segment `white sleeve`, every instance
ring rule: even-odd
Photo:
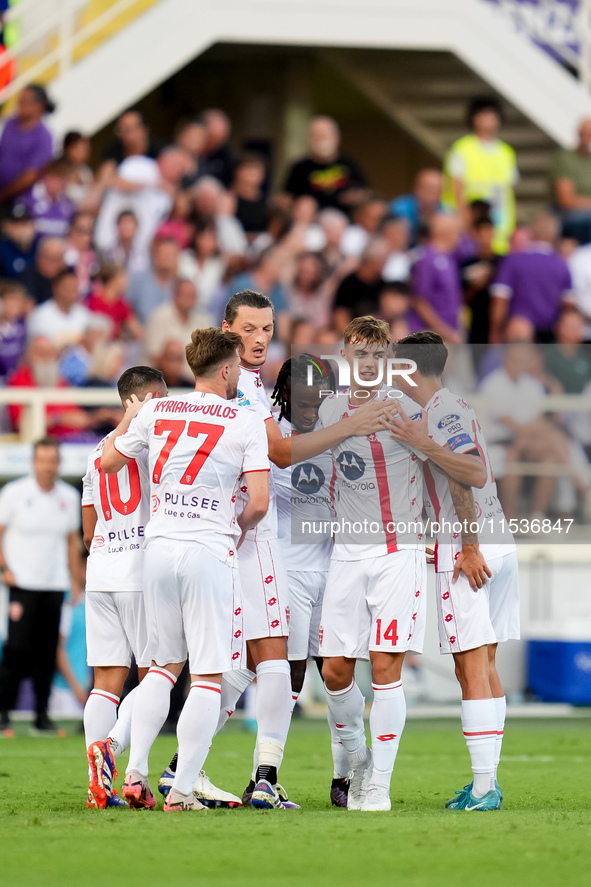
[[[447,446],[450,450],[462,454],[477,449],[473,436],[473,431],[467,418],[453,411],[453,405],[444,405],[429,412],[429,425],[434,441],[441,446]]]
[[[130,459],[137,458],[149,443],[148,418],[147,413],[151,414],[151,410],[144,407],[132,421],[128,430],[116,438],[113,442],[114,448],[122,455]]]
[[[244,450],[242,468],[243,473],[265,470],[270,470],[271,467],[268,456],[268,440],[267,433],[264,421],[253,413],[250,414],[248,425],[245,430]]]

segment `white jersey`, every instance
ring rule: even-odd
[[[241,407],[245,407],[255,412],[264,422],[273,420],[271,410],[271,402],[265,389],[258,369],[249,370],[241,366],[236,401]],[[277,538],[277,510],[273,474],[270,475],[269,507],[265,516],[256,527],[249,531],[248,537],[254,540],[268,540]],[[241,487],[239,511],[243,509],[248,497],[246,489]]]
[[[114,441],[115,448],[127,458],[136,458],[148,447],[151,490],[151,517],[146,530],[146,538],[163,537],[174,540],[199,542],[223,563],[233,563],[235,559],[235,545],[240,531],[236,519],[236,502],[242,473],[253,471],[270,470],[267,452],[267,438],[264,423],[252,411],[240,409],[237,405],[214,394],[195,391],[182,396],[155,399],[147,403],[133,420],[128,431]]]
[[[150,512],[149,476],[147,452],[142,452],[136,460],[132,460],[116,474],[106,475],[100,468],[100,459],[107,437],[105,437],[89,455],[86,474],[83,479],[82,507],[93,507],[98,515],[87,564],[86,591],[126,592],[142,590],[144,533]]]
[[[423,494],[423,474],[421,462],[424,457],[391,437],[387,430],[364,437],[351,437],[342,442],[332,450],[336,471],[336,505],[338,530],[335,534],[334,560],[357,560],[381,556],[403,549],[424,547],[424,534],[422,520]],[[346,392],[326,399],[320,407],[319,418],[323,427],[330,427],[359,407],[350,405]],[[410,399],[397,393],[396,401],[412,419],[421,409]],[[394,389],[382,387],[376,397],[386,399]]]
[[[435,441],[458,453],[479,452],[487,471],[487,479],[483,488],[472,487],[475,504],[476,519],[479,526],[478,536],[483,555],[486,560],[501,556],[515,550],[515,543],[508,527],[498,495],[489,457],[481,428],[473,408],[464,400],[443,387],[430,399],[425,408],[428,416],[429,430]],[[453,503],[447,478],[425,465],[425,507],[430,518],[440,524],[442,530],[437,534],[436,555],[436,572],[453,571],[455,560],[461,548],[461,535],[459,525],[453,530],[453,524],[459,522]]]
[[[299,463],[283,469],[272,466],[276,494],[278,525],[278,536],[285,565],[288,571],[303,572],[320,572],[328,570],[332,551],[332,535],[329,524],[335,514],[332,505],[335,481],[333,460],[331,452],[325,452],[308,461]],[[284,438],[296,433],[288,420],[284,418],[278,424]],[[312,533],[303,526],[311,522],[320,532]]]

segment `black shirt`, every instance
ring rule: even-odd
[[[34,265],[24,270],[17,278],[22,282],[31,298],[39,305],[52,298],[53,294],[52,289],[52,280],[42,275]]]
[[[340,155],[335,161],[320,163],[309,157],[295,163],[289,172],[285,183],[284,190],[296,197],[307,195],[314,197],[321,208],[331,207],[343,209],[341,198],[346,191],[353,188],[361,188],[366,186],[366,179],[354,160]]]
[[[266,229],[267,219],[266,200],[262,198],[253,201],[238,197],[237,202],[236,216],[247,233],[260,233]]]
[[[377,313],[380,294],[384,284],[381,280],[371,285],[362,281],[354,271],[342,280],[336,292],[334,307],[340,307],[349,309],[354,317]]]
[[[484,344],[489,342],[490,322],[489,314],[490,310],[490,285],[494,279],[499,263],[503,257],[499,255],[494,255],[490,258],[485,259],[477,257],[472,257],[461,263],[461,270],[462,284],[465,292],[471,291],[472,299],[468,303],[471,313],[469,340],[470,344]],[[487,284],[475,292],[470,288],[470,268],[477,265],[485,265],[489,268],[490,272]]]
[[[235,163],[230,147],[225,144],[209,154],[204,158],[203,165],[203,172],[199,175],[213,176],[227,188],[231,185],[233,179]]]

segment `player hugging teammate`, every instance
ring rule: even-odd
[[[394,389],[381,382],[390,344],[388,326],[371,317],[354,319],[347,329],[342,355],[354,371],[350,391],[337,393],[329,367],[307,354],[284,363],[272,398],[280,409],[275,415],[259,375],[274,331],[273,304],[263,295],[244,290],[228,302],[222,330],[195,330],[186,355],[195,377],[195,392],[171,400],[153,370],[136,367],[132,386],[119,385],[126,412],[122,423],[91,457],[85,485],[85,537],[91,549],[91,567],[111,559],[93,586],[93,609],[88,623],[89,655],[97,669],[85,723],[90,771],[89,806],[122,805],[113,790],[116,756],[132,742],[123,793],[128,805],[151,808],[157,803],[148,781],[148,753],[168,713],[170,691],[188,657],[192,686],[178,725],[179,750],[159,780],[166,810],[200,810],[205,805],[297,809],[277,780],[293,711],[309,656],[315,657],[325,680],[334,763],[331,803],[361,811],[390,810],[390,783],[406,715],[401,669],[406,651],[422,651],[425,609],[425,547],[422,512],[436,507],[464,523],[460,540],[438,539],[438,591],[443,652],[453,652],[464,698],[462,718],[475,779],[449,806],[469,810],[497,809],[502,798],[495,779],[505,706],[494,664],[495,643],[517,634],[515,552],[481,550],[470,523],[480,491],[489,502],[493,483],[482,437],[467,404],[463,405],[461,434],[431,433],[431,410],[452,409],[446,389],[436,399],[447,351],[438,338],[402,340],[400,358],[415,360],[419,385]],[[257,738],[251,779],[241,798],[213,787],[202,768],[212,740],[231,715],[241,695],[256,675]],[[365,746],[364,700],[352,676],[357,658],[371,661],[374,696],[370,719],[372,751]],[[121,706],[117,725],[112,724],[132,651],[147,676]],[[122,525],[139,509],[145,548],[107,544],[106,540],[131,539],[133,529]],[[437,365],[425,363],[404,348],[439,347]],[[128,583],[113,559],[125,553],[135,578]],[[301,529],[310,523],[331,528],[311,539]],[[362,514],[370,530],[350,529]]]

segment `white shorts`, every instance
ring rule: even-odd
[[[144,576],[146,617],[148,632],[148,650],[152,659],[161,666],[189,661],[190,674],[211,675],[244,667],[244,642],[239,578],[237,569],[218,560],[203,546],[195,542],[183,542],[157,537],[149,541],[145,550]]]
[[[106,592],[88,591],[85,597],[85,607],[87,662],[90,667],[130,666],[132,653],[139,667],[149,667],[151,660],[147,650],[147,633],[143,593],[139,591],[125,592]]]
[[[370,651],[397,653],[409,651],[422,652],[425,629],[426,605],[426,564],[424,550],[405,549],[378,558],[355,561],[331,560],[322,609],[319,652],[322,657],[343,657],[368,660]]]
[[[287,574],[277,539],[254,542],[247,538],[238,550],[238,560],[244,612],[244,629],[246,640],[270,637],[287,637],[289,632],[289,590]]]
[[[290,606],[288,649],[288,660],[305,660],[310,656],[319,656],[319,632],[321,617],[323,596],[328,574],[326,571],[316,572],[288,571]]]
[[[487,563],[493,575],[477,593],[472,590],[466,577],[461,572],[456,584],[452,583],[453,572],[436,573],[440,650],[441,654],[459,652],[520,637],[518,562],[516,551],[503,556],[491,559]]]

